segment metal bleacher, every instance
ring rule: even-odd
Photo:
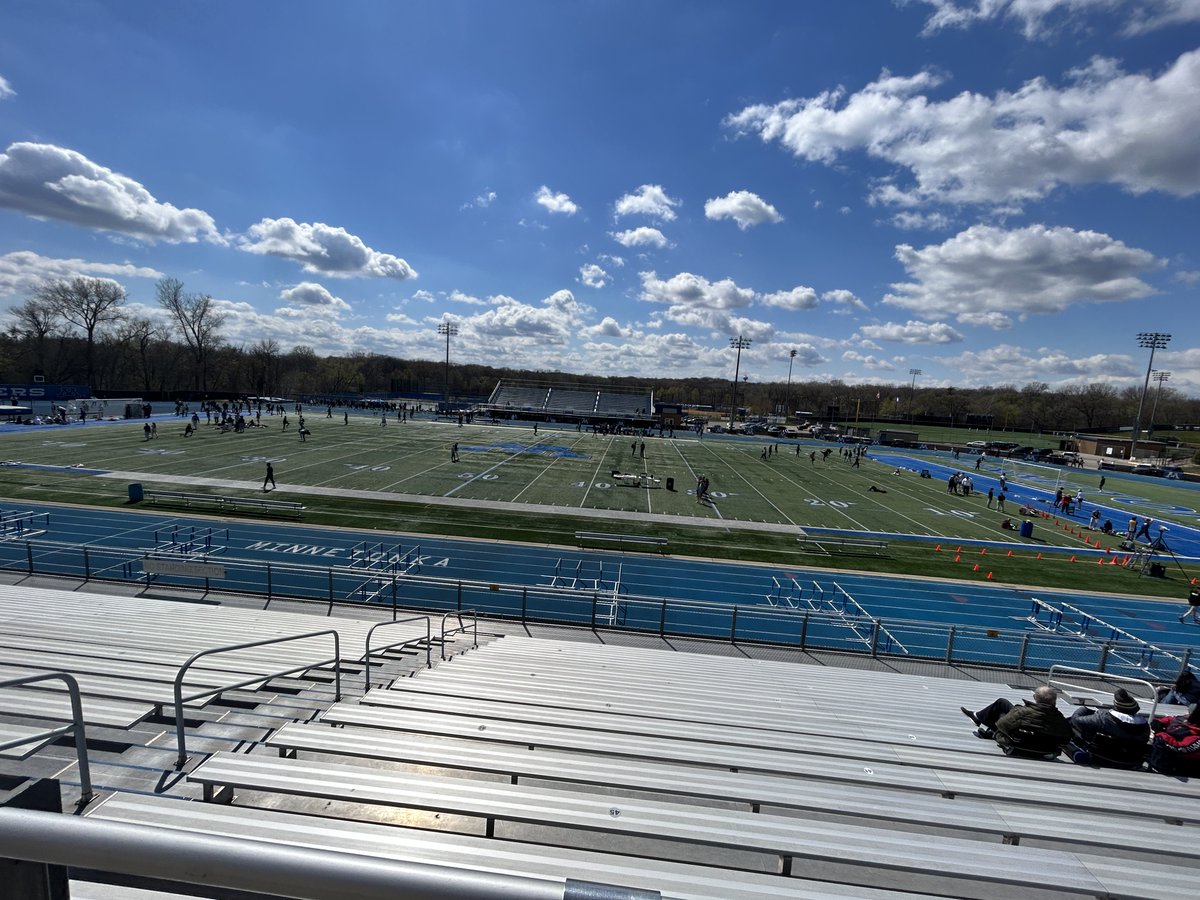
[[[653,396],[649,390],[608,389],[603,387],[562,386],[500,381],[484,406],[494,412],[527,413],[568,418],[647,419],[653,414]]]
[[[968,680],[566,640],[494,635],[482,643],[450,642],[448,661],[416,668],[353,697],[329,698],[312,716],[283,719],[256,738],[205,745],[174,790],[103,790],[81,821],[92,828],[138,826],[184,841],[240,841],[261,853],[296,852],[326,858],[432,866],[482,879],[520,878],[523,892],[472,896],[592,896],[610,898],[775,898],[1030,897],[1191,898],[1200,879],[1200,783],[1158,775],[1004,757],[994,742],[976,739],[958,706],[982,706],[1001,694],[1016,700],[1026,691]],[[94,676],[150,681],[164,651],[151,639],[95,649],[114,662],[109,675],[81,668],[81,686]],[[101,619],[129,601],[151,632],[160,627],[148,602],[102,597]],[[234,610],[240,638],[251,628],[272,629],[273,614]],[[32,650],[59,664],[78,650],[52,650],[44,633]],[[32,630],[35,612],[21,609],[17,629]],[[7,653],[25,636],[2,629]],[[571,884],[604,886],[573,895]]]

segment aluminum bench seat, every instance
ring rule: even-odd
[[[1181,822],[1200,823],[1200,805],[1193,796],[1179,794],[1180,782],[1147,773],[1146,785],[1160,784],[1162,792],[1148,798],[1143,790],[1111,790],[1111,777],[1139,773],[1109,772],[1061,763],[1011,759],[997,754],[1000,774],[929,768],[928,764],[906,761],[899,747],[877,751],[888,760],[854,758],[845,744],[840,754],[826,756],[803,752],[801,745],[792,750],[739,746],[735,744],[676,739],[666,735],[640,735],[372,706],[342,701],[331,706],[322,718],[323,723],[360,726],[567,750],[576,750],[648,760],[663,760],[732,769],[927,791],[949,795],[1045,804],[1091,810],[1101,804],[1115,812]],[[1032,766],[1042,766],[1054,788],[1049,790],[1046,782],[1026,777]],[[946,763],[954,763],[962,754],[947,753]],[[863,752],[877,752],[869,742],[862,742]],[[987,758],[977,754],[969,754],[971,762]],[[1030,763],[1026,768],[1012,765],[1020,762]]]
[[[1070,766],[1067,770],[1041,761],[1006,758],[992,741],[982,741],[970,734],[968,722],[959,714],[962,723],[953,739],[945,740],[939,735],[924,735],[921,723],[893,723],[894,738],[877,735],[871,730],[845,726],[836,737],[824,732],[792,732],[717,723],[664,720],[651,717],[487,701],[441,695],[412,694],[403,690],[370,691],[359,701],[364,705],[515,723],[536,724],[629,736],[653,736],[676,740],[751,748],[795,751],[838,758],[922,766],[930,768],[1005,774],[1019,773],[1031,778],[1057,780],[1068,777],[1073,781],[1119,789],[1192,796],[1200,800],[1200,783],[1178,783],[1156,774]]]
[[[806,861],[836,863],[850,870],[846,877],[857,883],[870,883],[882,868],[895,883],[904,884],[905,872],[924,876],[932,870],[953,883],[960,896],[993,896],[980,891],[994,891],[1001,885],[1030,894],[1046,888],[1072,893],[1108,893],[1104,885],[1075,853],[988,843],[926,834],[917,842],[908,832],[724,810],[717,815],[709,808],[464,779],[417,776],[333,763],[308,764],[243,755],[217,754],[187,776],[203,784],[359,803],[425,810],[487,819],[490,836],[497,821],[578,829],[776,855],[781,858],[783,874],[804,873]],[[1127,869],[1142,871],[1144,880],[1152,880],[1159,865],[1128,861]],[[1149,888],[1148,896],[1179,896],[1176,892]]]
[[[57,739],[44,737],[46,728],[12,723],[0,723],[0,745],[13,744],[5,749],[0,749],[0,758],[20,760],[32,755],[42,748],[51,740]]]
[[[0,715],[16,716],[59,721],[71,721],[72,711],[68,693],[46,690],[6,688],[0,690]],[[83,718],[86,725],[120,728],[129,728],[154,714],[154,704],[88,697],[83,704]]]
[[[414,765],[506,775],[514,782],[530,779],[650,792],[704,801],[735,802],[754,810],[769,808],[827,813],[879,822],[900,822],[992,837],[1009,842],[1032,839],[1082,846],[1157,852],[1168,846],[1174,856],[1189,857],[1200,866],[1200,845],[1181,839],[1180,827],[1136,818],[969,799],[950,800],[937,796],[872,787],[703,768],[564,751],[542,750],[465,740],[388,734],[377,729],[287,724],[270,736],[265,743],[286,753],[305,752],[345,758],[359,757]]]
[[[114,794],[92,807],[87,814],[98,819],[139,823],[188,833],[226,835],[299,847],[309,847],[379,858],[429,863],[467,869],[560,879],[564,876],[659,891],[678,900],[839,900],[929,900],[922,895],[869,887],[851,886],[713,867],[538,845],[444,832],[433,832],[264,809],[210,804],[133,794]]]

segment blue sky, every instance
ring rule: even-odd
[[[132,312],[157,319],[153,285],[166,274],[219,301],[227,341],[248,347],[265,338],[326,354],[373,353],[440,359],[439,321],[459,324],[451,355],[459,361],[605,375],[731,377],[733,336],[751,337],[740,368],[753,381],[785,380],[794,348],[793,379],[907,385],[916,367],[920,386],[1103,382],[1140,389],[1149,359],[1136,334],[1168,331],[1174,338],[1153,360],[1177,391],[1200,396],[1200,315],[1200,0],[866,0],[836,3],[511,0],[507,2],[197,2],[10,0],[0,10],[0,321],[43,277],[111,277],[127,287]]]

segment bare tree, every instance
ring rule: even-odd
[[[86,350],[86,376],[88,385],[93,387],[96,373],[95,360],[95,347],[97,331],[103,325],[119,322],[124,314],[120,307],[126,299],[125,289],[117,283],[107,279],[78,277],[68,280],[59,279],[45,282],[35,290],[34,299],[52,310],[65,321],[84,331]]]
[[[189,294],[184,292],[182,282],[173,278],[163,278],[156,285],[157,302],[171,317],[177,331],[193,356],[194,365],[193,380],[197,387],[206,394],[208,390],[208,370],[211,353],[222,342],[219,332],[227,317],[215,309],[211,295],[204,294]]]
[[[33,355],[33,368],[37,375],[52,376],[51,381],[57,381],[57,372],[51,362],[49,354],[51,338],[62,335],[62,318],[53,306],[35,297],[16,307],[11,310],[14,322],[10,329],[12,336],[25,344],[32,343]]]

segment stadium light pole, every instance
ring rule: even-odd
[[[785,423],[790,419],[792,412],[792,405],[790,388],[792,377],[792,369],[794,360],[798,353],[797,349],[792,348],[789,352],[789,367],[786,394],[786,406],[784,419]]]
[[[1151,349],[1150,356],[1133,429],[1129,458],[1131,462],[1135,460],[1137,446],[1139,439],[1143,409],[1153,364],[1154,353],[1155,349],[1164,349],[1173,335],[1167,333],[1149,332],[1144,332],[1137,335],[1138,346]]]
[[[730,339],[730,347],[736,350],[735,374],[732,385],[732,396],[729,427],[731,432],[733,430],[736,408],[737,384],[740,371],[740,356],[742,350],[749,347],[751,343],[751,339],[739,335],[738,337]]]
[[[915,383],[917,376],[924,373],[918,368],[910,368],[909,373],[912,377],[910,389],[910,423],[915,422]]]
[[[440,335],[444,335],[446,340],[445,375],[444,403],[448,408],[449,398],[450,374],[450,337],[458,335],[458,327],[456,323],[445,321],[438,326],[437,331]]]
[[[1168,371],[1156,370],[1152,372],[1152,377],[1157,383],[1157,387],[1152,409],[1147,428],[1147,442],[1152,439],[1157,408],[1162,393],[1163,383],[1169,379],[1172,373]]]

